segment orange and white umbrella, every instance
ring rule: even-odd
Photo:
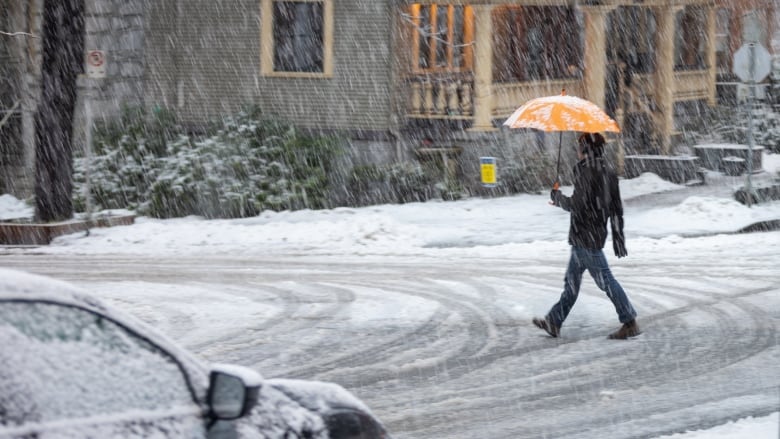
[[[578,97],[566,95],[565,91],[560,95],[549,96],[532,99],[517,109],[503,124],[512,128],[530,128],[547,132],[568,131],[587,132],[591,133],[602,132],[621,132],[617,123],[595,104],[590,101]]]
[[[556,175],[555,190],[559,187],[561,143],[562,131],[586,132],[590,133],[607,132],[619,133],[620,129],[615,121],[593,102],[578,97],[566,95],[564,89],[560,95],[547,96],[530,100],[516,110],[503,124],[512,128],[526,128],[535,129],[547,132],[560,132]]]

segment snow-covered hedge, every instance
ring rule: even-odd
[[[724,106],[718,107],[711,111],[703,122],[703,127],[697,132],[691,133],[693,143],[726,143],[747,144],[750,113],[745,105],[737,108]],[[753,109],[753,132],[754,143],[765,147],[768,152],[780,153],[780,114],[770,105],[758,102]]]
[[[175,125],[174,118],[164,111],[157,112],[149,117],[139,109],[126,110],[120,121],[112,121],[99,127],[95,133],[96,154],[88,164],[86,157],[76,158],[74,177],[76,188],[74,200],[77,211],[85,208],[86,176],[90,175],[90,189],[97,209],[129,208],[150,216],[163,218],[196,215],[212,218],[253,216],[266,209],[277,210],[328,207],[329,174],[335,158],[342,149],[341,139],[333,137],[315,137],[304,134],[292,127],[262,117],[256,109],[240,113],[214,126],[207,135],[196,137],[188,135]]]
[[[403,203],[421,201],[425,201],[434,197],[433,188],[437,181],[432,177],[435,173],[423,168],[418,162],[404,162],[385,166],[373,165],[358,166],[353,168],[346,183],[348,194],[348,204],[355,206],[361,206],[385,203]]]

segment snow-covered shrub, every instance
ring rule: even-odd
[[[542,189],[551,187],[554,182],[550,170],[555,168],[555,164],[549,156],[545,154],[537,154],[528,154],[513,160],[508,160],[497,168],[498,172],[497,180],[499,192],[510,194],[521,193],[535,193]]]
[[[384,166],[372,165],[358,166],[354,167],[347,181],[347,186],[349,197],[349,204],[353,206],[361,206],[382,203],[402,203],[424,201],[432,198],[435,179],[432,172],[427,172],[418,162],[403,162]]]
[[[764,107],[755,112],[754,119],[754,137],[756,145],[762,145],[769,151],[776,153],[780,153],[780,114],[776,112],[771,111],[769,107]]]
[[[167,117],[164,124],[157,118],[152,118],[149,127],[125,114],[120,122],[113,123],[109,130],[96,132],[99,153],[89,163],[92,198],[100,208],[130,208],[151,216],[163,218],[196,215],[212,218],[253,216],[266,209],[275,210],[328,207],[328,174],[334,158],[342,148],[338,138],[308,136],[291,127],[272,120],[263,119],[256,109],[226,119],[219,124],[215,124],[206,136],[190,138]],[[77,187],[75,198],[78,206],[84,206],[84,190],[87,172],[87,160],[82,157],[76,159],[74,176]],[[164,148],[156,144],[150,149],[148,135],[154,137],[156,142],[163,140]],[[118,135],[122,126],[129,131],[125,135]],[[132,113],[139,118],[147,117],[141,112]]]
[[[699,130],[688,133],[692,143],[726,143],[747,144],[750,118],[750,113],[745,105],[737,108],[721,106],[710,110],[703,121]],[[759,103],[754,106],[752,115],[754,144],[764,146],[769,151],[780,153],[780,113],[774,110],[772,106]]]

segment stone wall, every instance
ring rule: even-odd
[[[92,79],[80,78],[79,83],[79,101],[74,119],[74,153],[83,153],[85,146],[85,106],[90,105],[95,119],[116,117],[124,104],[142,104],[144,91],[144,19],[145,3],[153,0],[86,0],[86,23],[85,50],[100,49],[107,53],[107,74],[105,79]],[[19,198],[27,198],[32,195],[34,186],[34,118],[40,98],[41,39],[40,35],[42,0],[0,0],[0,6],[4,12],[0,16],[0,27],[29,35],[14,37],[2,37],[2,51],[7,59],[2,63],[4,67],[5,83],[0,86],[21,101],[20,137],[16,145],[3,145],[0,151],[0,191],[9,193]]]
[[[392,1],[336,0],[334,4],[334,59],[333,76],[326,78],[298,78],[262,76],[258,78],[257,101],[261,107],[306,127],[374,131],[385,131],[393,128],[392,112],[393,98],[392,77],[394,70],[392,51],[393,19],[398,13]]]
[[[381,1],[345,0],[334,1],[333,75],[328,77],[265,76],[261,72],[261,0],[240,0],[216,2],[212,0],[189,0],[157,2],[148,1],[146,17],[146,107],[163,106],[173,109],[183,122],[194,124],[202,123],[238,111],[246,104],[256,104],[266,112],[303,128],[337,130],[347,130],[359,136],[360,131],[387,131],[391,126],[392,72],[390,2]]]
[[[86,22],[85,51],[96,49],[104,51],[106,58],[106,77],[101,79],[86,79],[82,81],[82,97],[88,100],[96,117],[111,117],[120,113],[122,105],[139,105],[143,103],[144,83],[144,0],[95,0],[86,2]]]
[[[257,91],[257,76],[259,72],[259,0],[233,0],[229,1],[195,0],[160,1],[146,0],[146,42],[145,49],[146,77],[145,104],[147,108],[163,107],[173,110],[182,123],[193,125],[204,124],[219,117],[234,113],[253,101]]]
[[[0,36],[0,122],[5,118],[5,123],[0,129],[0,193],[9,193],[23,199],[31,196],[33,184],[32,166],[33,162],[32,134],[33,116],[36,106],[38,91],[34,77],[39,42],[34,21],[28,20],[28,10],[35,8],[35,1],[27,2],[16,0],[0,0],[0,29],[15,36],[4,35]]]

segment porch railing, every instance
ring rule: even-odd
[[[691,71],[679,71],[675,72],[675,101],[705,99],[709,98],[709,74],[708,70],[693,70]]]
[[[564,88],[567,94],[576,96],[583,97],[583,88],[580,78],[573,78],[571,79],[562,79],[539,81],[524,82],[498,83],[493,84],[494,107],[493,112],[493,116],[498,117],[508,117],[520,106],[529,100],[542,96],[555,95],[560,94]]]
[[[413,118],[440,119],[470,119],[473,115],[473,78],[471,74],[453,74],[437,74],[413,76],[408,77],[406,81],[410,95],[408,102],[407,116]]]
[[[427,119],[471,119],[473,115],[473,77],[469,74],[445,74],[440,75],[410,76],[406,82],[409,94],[407,113],[407,117]],[[563,88],[571,95],[582,96],[583,90],[580,78],[571,79],[505,83],[496,83],[492,84],[493,98],[493,106],[492,115],[497,118],[509,116],[517,108],[525,102],[536,97],[560,94]]]
[[[474,113],[473,102],[473,76],[467,73],[461,74],[450,74],[410,76],[406,81],[409,95],[407,113],[407,117],[427,119],[471,119]],[[492,116],[496,118],[507,117],[522,104],[535,97],[560,94],[564,88],[569,95],[584,97],[584,88],[580,78],[538,81],[497,83],[492,84],[493,103]],[[702,99],[708,99],[708,70],[675,71],[675,86],[674,101]],[[654,87],[652,74],[634,74],[634,87],[640,96],[635,105],[640,105],[633,110],[653,112]]]

